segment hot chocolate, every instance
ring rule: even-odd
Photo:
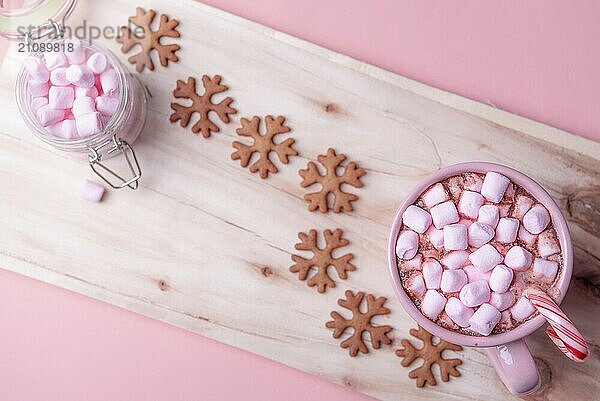
[[[561,250],[548,210],[526,190],[502,175],[492,171],[485,174],[470,172],[448,178],[429,187],[402,215],[402,227],[396,242],[397,264],[403,287],[421,313],[442,327],[469,335],[485,336],[509,331],[538,313],[523,293],[527,287],[536,287],[554,297],[553,288],[563,269]]]

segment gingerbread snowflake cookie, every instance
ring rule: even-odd
[[[122,44],[121,51],[127,53],[136,46],[140,47],[140,52],[131,56],[127,59],[131,64],[135,64],[137,72],[142,72],[146,67],[150,70],[154,70],[155,67],[151,55],[153,51],[157,52],[162,66],[166,67],[169,61],[176,62],[179,60],[176,53],[181,47],[176,44],[165,44],[160,40],[164,37],[179,38],[181,33],[176,29],[179,24],[178,20],[174,19],[169,19],[165,14],[161,14],[159,28],[155,31],[152,30],[151,25],[156,15],[155,10],[149,10],[146,12],[142,7],[136,7],[136,16],[129,17],[129,22],[137,27],[135,33],[128,27],[121,27],[121,33],[116,39],[117,42]],[[138,33],[138,28],[142,30],[143,33]]]
[[[177,103],[171,103],[171,108],[173,112],[169,118],[172,123],[179,121],[182,127],[188,127],[193,113],[198,113],[200,117],[198,121],[192,126],[192,132],[197,133],[201,132],[204,138],[210,137],[212,132],[219,132],[220,129],[210,118],[212,112],[216,113],[223,123],[229,123],[231,114],[237,113],[237,110],[229,106],[233,101],[232,97],[227,97],[219,103],[214,103],[212,99],[214,95],[227,91],[229,88],[221,83],[221,76],[217,75],[211,78],[205,74],[202,78],[204,90],[204,94],[197,94],[196,79],[192,77],[188,77],[187,82],[180,80],[177,81],[177,86],[173,93],[174,98],[188,99],[192,101],[191,105],[184,105]]]
[[[299,170],[299,174],[302,178],[301,186],[304,188],[317,184],[321,185],[320,191],[309,193],[304,195],[304,199],[309,203],[308,210],[313,211],[318,210],[325,214],[331,206],[334,212],[338,213],[343,211],[348,212],[353,211],[352,202],[358,199],[356,195],[342,190],[342,185],[346,184],[358,188],[362,187],[363,185],[360,179],[365,174],[365,170],[358,167],[355,162],[349,162],[345,168],[340,165],[347,159],[344,154],[336,154],[335,149],[329,148],[325,155],[319,155],[317,159],[325,169],[324,176],[314,162],[309,162],[306,169]],[[329,205],[328,198],[333,199],[333,205]],[[343,170],[343,174],[338,176],[338,170]]]
[[[295,140],[291,138],[278,142],[275,141],[275,137],[289,132],[290,128],[285,125],[285,117],[281,116],[275,117],[268,115],[265,118],[266,127],[264,136],[260,132],[260,126],[261,120],[258,116],[254,116],[251,120],[244,118],[240,119],[242,127],[237,129],[236,133],[243,137],[250,137],[254,141],[250,146],[239,141],[234,141],[232,145],[236,150],[230,157],[234,160],[240,160],[240,165],[245,168],[249,165],[252,157],[256,153],[259,157],[251,164],[249,170],[253,173],[259,172],[260,177],[264,179],[268,177],[269,173],[277,173],[278,169],[271,159],[270,154],[275,153],[282,164],[289,164],[289,156],[295,156],[299,154],[293,147]]]
[[[379,349],[382,344],[391,344],[392,340],[388,337],[388,333],[392,330],[392,327],[387,325],[377,326],[372,323],[372,319],[376,316],[389,314],[390,310],[384,305],[388,298],[382,297],[375,298],[371,293],[366,296],[367,300],[366,311],[362,312],[360,308],[363,300],[365,296],[365,292],[359,292],[355,295],[352,291],[348,290],[345,293],[346,299],[338,299],[338,305],[352,312],[352,317],[349,319],[344,318],[341,314],[336,311],[331,312],[331,316],[334,320],[326,322],[326,328],[334,329],[333,338],[340,338],[347,329],[352,329],[353,333],[350,337],[341,342],[340,347],[349,349],[349,354],[353,357],[357,355],[359,351],[364,354],[368,354],[369,350],[363,338],[363,333],[368,333],[370,338],[373,349]]]
[[[313,255],[310,260],[298,255],[292,255],[292,260],[296,263],[289,268],[292,273],[298,273],[298,279],[303,281],[307,279],[312,269],[316,268],[316,273],[308,279],[307,284],[310,288],[316,286],[319,293],[324,293],[327,288],[331,288],[336,286],[328,271],[330,267],[334,268],[337,274],[340,279],[347,279],[347,272],[356,270],[356,267],[350,262],[353,258],[353,254],[349,253],[334,258],[333,253],[336,249],[341,248],[349,244],[348,240],[342,237],[343,233],[341,229],[337,228],[334,232],[328,229],[324,230],[325,247],[320,248],[317,239],[317,230],[311,229],[308,233],[300,232],[298,235],[300,242],[295,245],[296,250],[312,251]]]
[[[417,359],[423,359],[423,364],[409,372],[409,377],[417,380],[416,387],[423,387],[425,384],[434,385],[438,384],[432,372],[432,366],[436,363],[439,367],[442,381],[447,382],[450,376],[459,377],[461,373],[455,368],[463,363],[459,358],[447,359],[442,354],[445,350],[462,351],[462,347],[440,339],[436,344],[433,340],[433,335],[428,332],[419,325],[418,329],[410,329],[410,334],[420,340],[424,345],[420,348],[416,348],[408,339],[401,339],[402,348],[396,351],[396,355],[403,358],[401,363],[403,367],[408,367]]]

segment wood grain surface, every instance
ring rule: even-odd
[[[190,0],[171,2],[164,0],[130,2],[119,0],[106,7],[105,2],[81,1],[68,23],[73,26],[86,19],[88,25],[120,26],[139,4],[180,19],[180,63],[138,75],[152,94],[146,130],[134,145],[144,172],[139,191],[111,192],[103,204],[88,204],[77,196],[83,179],[91,176],[84,154],[73,155],[50,148],[27,131],[14,101],[15,77],[23,57],[13,44],[0,68],[0,266],[96,298],[255,353],[384,400],[423,400],[438,397],[450,400],[504,400],[511,399],[481,350],[465,349],[461,377],[431,388],[417,389],[393,352],[414,324],[396,300],[388,278],[385,247],[394,212],[408,191],[425,176],[445,165],[468,160],[488,160],[507,164],[526,173],[543,185],[560,204],[570,224],[576,252],[574,279],[563,306],[589,342],[593,354],[585,364],[572,363],[554,348],[541,329],[527,340],[545,379],[543,390],[531,400],[592,400],[599,394],[600,336],[598,319],[600,272],[600,145],[564,132],[403,78]],[[393,344],[351,359],[324,325],[346,288],[388,297],[391,313],[375,321],[393,326]],[[351,190],[360,196],[351,214],[309,213],[297,171],[332,146],[366,169],[363,188]],[[177,79],[221,74],[239,114],[208,140],[169,122],[171,95]],[[322,295],[288,271],[299,231],[342,228],[351,243],[343,252],[352,252],[357,270]],[[300,154],[264,181],[230,158],[240,117],[284,115]],[[118,53],[118,43],[100,38],[99,42]]]

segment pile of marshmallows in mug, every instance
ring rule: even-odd
[[[520,218],[502,217],[497,204],[502,201],[510,183],[509,179],[495,172],[488,172],[482,182],[479,176],[470,174],[479,181],[459,194],[458,209],[441,183],[437,183],[421,196],[424,205],[429,211],[414,205],[409,206],[402,216],[404,227],[397,240],[395,253],[402,261],[400,267],[406,270],[422,270],[422,274],[409,275],[404,285],[407,290],[421,299],[420,306],[422,314],[435,321],[441,317],[451,319],[450,325],[455,324],[463,328],[467,328],[481,335],[488,336],[501,319],[510,327],[510,315],[518,322],[525,321],[534,311],[534,307],[522,294],[524,284],[514,293],[508,290],[516,275],[529,270],[530,277],[548,284],[553,282],[558,272],[558,261],[544,259],[561,251],[556,239],[548,241],[539,236],[537,252],[537,257],[516,242],[517,236],[527,243],[533,243],[534,236],[543,232],[551,222],[550,215],[544,206],[525,196],[517,196],[513,214]],[[440,261],[434,258],[417,255],[420,239],[419,234],[423,234],[427,241],[444,256]],[[488,242],[493,240],[499,243],[504,255]],[[515,295],[521,297],[515,304]]]
[[[84,49],[79,39],[71,38],[64,41],[65,51],[49,51],[43,53],[44,59],[32,56],[27,57],[24,63],[29,74],[28,89],[32,98],[32,110],[36,113],[39,123],[52,135],[59,138],[68,139],[84,138],[102,131],[119,106],[120,100],[120,85],[116,71],[110,66],[107,58],[104,54]]]

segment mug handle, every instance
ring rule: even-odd
[[[510,392],[518,396],[530,394],[538,390],[540,385],[540,380],[539,373],[532,356],[524,340],[520,339],[512,342],[485,349],[487,356],[491,362],[500,378]]]

